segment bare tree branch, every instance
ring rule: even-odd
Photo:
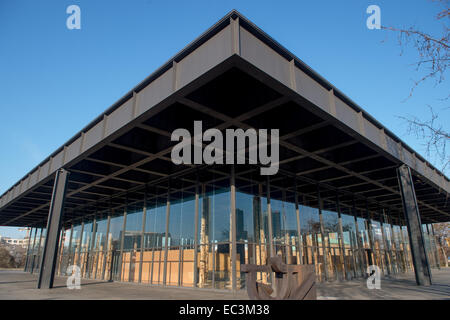
[[[442,34],[438,36],[433,36],[414,27],[404,29],[400,28],[381,26],[383,30],[398,33],[398,42],[403,51],[410,43],[415,48],[419,57],[418,61],[413,64],[418,72],[425,70],[425,74],[415,81],[406,100],[410,98],[418,86],[429,79],[435,79],[435,84],[438,85],[444,82],[446,73],[450,63],[450,30],[446,24],[450,15],[449,0],[437,0],[433,2],[438,2],[445,7],[436,15],[435,19],[442,22]],[[418,138],[425,141],[427,155],[431,156],[432,150],[434,155],[437,155],[442,165],[442,171],[446,169],[450,162],[447,145],[450,140],[450,134],[444,126],[447,123],[435,113],[432,107],[428,105],[430,113],[430,119],[426,120],[413,116],[405,117],[399,116],[408,123],[408,134],[413,134]],[[450,98],[450,94],[441,100],[446,101]]]

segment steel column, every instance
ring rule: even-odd
[[[417,203],[413,182],[409,166],[403,165],[397,169],[400,190],[402,198],[404,213],[406,217],[407,226],[412,256],[417,285],[431,285],[432,282],[429,264],[426,252],[419,210]]]
[[[68,179],[69,172],[64,169],[59,169],[55,174],[55,179],[54,184],[47,222],[47,227],[46,238],[44,244],[44,249],[42,254],[41,263],[37,287],[38,289],[45,288],[52,289],[54,279],[56,263],[60,233],[64,208],[65,193]]]

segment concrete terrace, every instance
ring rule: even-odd
[[[96,300],[166,299],[185,300],[222,300],[247,299],[246,291],[240,291],[235,294],[231,292],[207,289],[195,289],[175,287],[162,287],[130,283],[108,282],[81,279],[81,290],[70,290],[66,288],[66,277],[55,277],[55,288],[42,290],[36,289],[37,274],[32,275],[21,271],[0,270],[0,300],[56,300],[60,299],[69,300],[89,299]],[[382,278],[380,290],[368,290],[365,280],[357,280],[322,284],[318,284],[318,296],[320,300],[347,300],[351,299],[366,300],[394,300],[399,299],[450,300],[450,268],[444,268],[440,270],[433,270],[433,285],[428,287],[420,287],[415,284],[414,273],[410,272],[391,278]]]

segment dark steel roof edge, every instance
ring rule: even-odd
[[[383,128],[386,134],[402,145],[406,149],[431,168],[448,181],[450,180],[446,175],[439,170],[402,140],[395,134],[384,126],[377,120],[347,96],[286,48],[236,10],[234,9],[221,19],[171,58],[159,68],[138,84],[131,90],[113,104],[76,134],[37,165],[2,194],[0,198],[4,196],[28,176],[34,173],[42,165],[61,151],[67,146],[80,137],[82,133],[87,131],[93,127],[102,120],[104,116],[110,114],[133,96],[133,92],[139,92],[165,72],[171,68],[174,61],[178,62],[211,38],[227,26],[230,22],[230,18],[235,20],[239,17],[239,24],[245,29],[287,60],[294,60],[295,65],[328,90],[332,89],[337,97],[346,103],[357,112],[362,112],[366,119],[373,123],[379,129]]]

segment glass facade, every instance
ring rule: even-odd
[[[232,179],[230,174],[216,173],[208,176],[209,180],[198,182],[185,178],[171,179],[170,184],[150,187],[140,193],[138,199],[123,199],[122,204],[103,212],[95,213],[76,221],[61,233],[57,273],[64,276],[68,266],[75,264],[81,268],[82,277],[91,279],[110,280],[158,285],[224,289],[242,289],[246,287],[245,274],[240,270],[243,264],[265,265],[268,257],[278,254],[287,264],[313,264],[319,281],[340,281],[364,276],[369,265],[377,264],[384,274],[402,272],[412,269],[411,259],[406,228],[379,219],[382,213],[349,205],[350,201],[341,201],[336,191],[323,190],[314,194],[303,194],[288,185],[262,180],[260,176],[252,173],[244,179]],[[27,271],[36,271],[46,230],[33,228],[28,250]],[[432,240],[425,225],[426,243],[432,265],[435,258]],[[262,273],[257,275],[260,282],[271,284],[271,275]]]
[[[45,240],[46,230],[45,228],[33,228],[30,238],[30,245],[27,252],[28,253],[27,257],[26,270],[31,273],[39,272],[41,260],[41,255]]]

